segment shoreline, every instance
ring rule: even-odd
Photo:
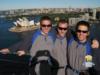
[[[22,32],[34,30],[40,27],[38,26],[33,26],[25,27],[21,27],[13,26],[15,27],[11,27],[9,30],[9,31],[14,32]]]

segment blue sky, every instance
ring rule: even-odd
[[[100,7],[100,0],[0,0],[0,10],[15,9],[19,9],[24,8],[22,9],[33,8],[61,8],[72,7],[76,7],[74,8],[79,7],[91,7],[95,8],[96,7]]]

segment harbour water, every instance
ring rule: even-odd
[[[18,19],[12,19],[0,18],[0,49],[9,47],[10,46],[14,44],[14,43],[18,43],[17,42],[22,40],[24,36],[25,37],[28,33],[26,32],[20,32],[22,33],[12,32],[8,30],[15,25],[12,23],[14,22]],[[33,20],[36,22],[38,22],[36,21],[40,18],[38,16],[37,18]],[[28,19],[32,19],[34,18],[30,18]]]
[[[20,36],[16,33],[9,32],[9,30],[8,29],[13,26],[13,21],[15,20],[8,20],[4,18],[0,18],[0,48],[2,48],[9,47],[11,44],[15,43],[21,39]]]

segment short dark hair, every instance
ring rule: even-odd
[[[42,18],[41,16],[40,23],[41,24],[43,20],[47,20],[51,21],[52,24],[51,18],[48,16],[43,16]]]
[[[58,28],[59,23],[68,23],[68,20],[62,19],[61,18],[58,22],[57,26]]]
[[[80,21],[76,24],[76,28],[75,28],[77,32],[79,26],[85,26],[89,29],[87,30],[90,31],[90,26],[89,22],[85,21]]]

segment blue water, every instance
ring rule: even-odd
[[[11,46],[12,44],[17,42],[22,39],[20,37],[18,34],[19,33],[13,33],[8,30],[9,28],[13,26],[13,21],[15,20],[9,20],[2,18],[0,18],[0,48],[3,48]]]
[[[0,18],[0,49],[9,47],[10,46],[20,41],[26,36],[27,36],[28,33],[26,32],[18,33],[8,31],[10,30],[8,29],[15,25],[12,23],[14,22],[18,19],[9,19],[11,20],[4,18]],[[36,16],[32,17],[26,17],[30,20],[34,19],[35,22],[38,22],[40,18],[40,16]]]

